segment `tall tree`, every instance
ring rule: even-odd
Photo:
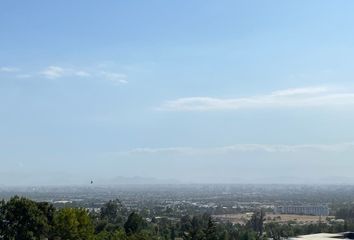
[[[125,224],[124,223],[124,228],[127,235],[131,235],[137,233],[143,229],[146,225],[146,223],[142,217],[138,214],[136,212],[132,212],[129,216]]]
[[[92,240],[94,237],[94,230],[93,225],[89,216],[86,210],[84,209],[65,208],[56,212],[54,219],[54,224],[56,236],[66,240]]]
[[[120,200],[116,199],[115,200],[111,200],[102,206],[101,209],[100,213],[101,215],[101,219],[105,219],[106,220],[110,223],[119,224],[124,224],[122,223],[126,220],[125,217],[127,214],[127,210],[121,202]]]
[[[218,238],[217,234],[216,225],[211,216],[209,216],[207,227],[205,231],[205,239],[208,240],[218,240]]]
[[[263,230],[265,218],[265,212],[262,210],[258,211],[256,211],[252,216],[248,223],[248,224],[257,234],[257,239],[261,239],[263,236]]]
[[[16,196],[7,201],[6,204],[3,200],[0,205],[0,218],[1,226],[0,235],[2,235],[4,240],[32,240],[47,237],[49,229],[48,220],[46,214],[45,209],[42,209],[42,205],[28,199]],[[52,206],[50,207],[47,208],[53,208]]]

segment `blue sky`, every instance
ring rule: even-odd
[[[175,179],[182,182],[301,182],[354,183],[352,176],[354,149],[354,78],[354,34],[352,30],[354,5],[351,1],[83,1],[1,1],[0,6],[0,185],[23,184],[84,184],[92,178],[103,184],[118,176],[129,177],[137,176],[164,179]]]

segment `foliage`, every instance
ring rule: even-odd
[[[94,228],[90,218],[86,210],[83,209],[65,208],[57,211],[54,217],[54,221],[55,235],[61,239],[70,240],[89,240],[94,239]]]
[[[209,217],[207,227],[205,231],[205,239],[208,240],[216,240],[218,239],[216,225],[214,221],[210,215]]]
[[[131,235],[135,234],[142,230],[146,225],[146,223],[140,215],[135,212],[132,212],[129,216],[127,221],[124,225],[124,227],[125,231],[128,236]]]
[[[252,216],[249,222],[248,221],[248,226],[254,231],[257,233],[257,239],[261,239],[263,236],[263,230],[265,218],[265,214],[263,210],[259,210],[261,211],[256,211]]]
[[[24,240],[28,240],[39,239],[44,236],[50,235],[50,227],[49,225],[52,219],[52,208],[48,205],[43,203],[37,203],[28,199],[15,196],[6,203],[3,200],[0,205],[0,236],[4,236],[3,239]]]
[[[175,240],[179,239],[188,240],[257,240],[270,238],[275,240],[279,240],[294,236],[322,232],[343,232],[354,228],[354,207],[350,205],[337,209],[337,217],[345,219],[345,223],[337,222],[329,224],[320,221],[313,224],[301,225],[294,223],[277,223],[273,222],[265,223],[265,211],[256,211],[246,225],[234,224],[227,222],[216,222],[210,214],[203,214],[185,215],[175,219],[173,209],[169,208],[165,211],[166,215],[160,216],[151,214],[143,210],[141,212],[133,211],[130,214],[119,200],[110,201],[103,205],[99,213],[89,212],[85,209],[79,208],[67,208],[55,209],[52,204],[43,202],[36,202],[16,196],[7,201],[0,201],[0,240],[40,240],[44,239],[55,240]],[[152,215],[151,220],[147,217]]]
[[[106,220],[110,223],[119,224],[123,224],[126,219],[125,218],[126,214],[127,216],[127,210],[121,202],[117,199],[113,200],[111,200],[109,201],[101,207],[100,212],[100,218],[104,220]]]

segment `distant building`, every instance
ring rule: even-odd
[[[326,206],[321,205],[321,206],[311,206],[305,205],[307,206],[301,205],[296,205],[292,206],[279,206],[275,208],[276,213],[281,214],[292,214],[305,215],[324,216],[328,216],[329,214],[329,208]]]

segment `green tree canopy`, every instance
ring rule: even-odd
[[[129,216],[128,219],[124,225],[125,233],[126,231],[127,235],[131,235],[137,233],[143,229],[146,225],[146,223],[142,217],[138,214],[136,212],[132,212]]]
[[[63,240],[92,240],[94,237],[94,228],[90,218],[86,210],[85,209],[69,208],[65,208],[56,212],[54,219],[54,225],[56,236]]]
[[[48,217],[52,216],[53,210],[54,208],[50,204],[38,203],[28,199],[16,196],[7,201],[6,204],[3,200],[0,204],[0,236],[3,236],[4,239],[19,240],[30,240],[39,239],[43,237],[49,236],[50,226],[48,222]]]

